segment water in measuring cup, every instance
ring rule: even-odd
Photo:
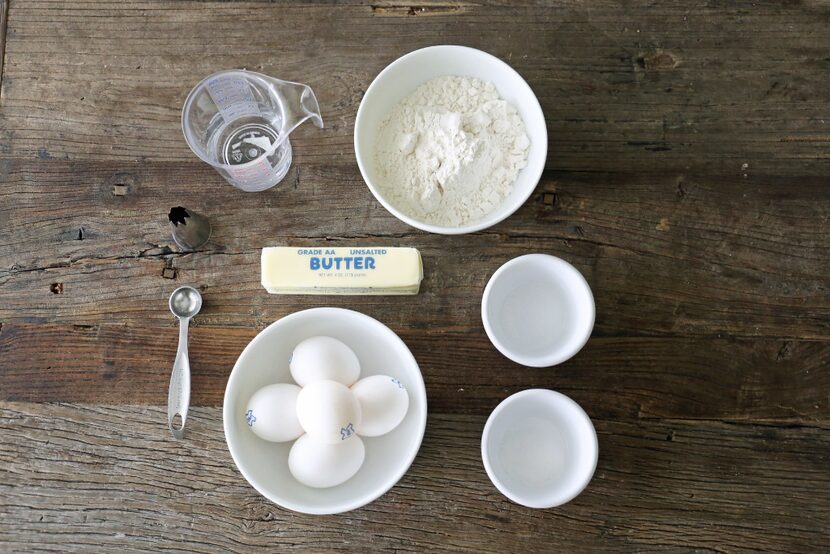
[[[279,138],[279,118],[270,118],[257,115],[249,115],[237,118],[227,123],[221,115],[215,122],[214,129],[208,142],[208,153],[211,158],[229,166],[227,170],[232,178],[243,188],[259,188],[273,185],[283,179],[291,164],[291,144],[286,140],[270,155],[265,154]]]

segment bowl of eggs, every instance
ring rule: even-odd
[[[334,514],[358,508],[385,494],[405,474],[419,450],[426,425],[426,392],[420,369],[408,348],[392,330],[373,318],[354,311],[337,308],[315,308],[291,314],[269,325],[248,344],[235,364],[226,387],[223,410],[225,436],[232,458],[245,479],[264,497],[285,508],[308,514]]]

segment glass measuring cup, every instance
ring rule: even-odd
[[[182,125],[185,138],[192,151],[201,159],[211,165],[232,185],[246,192],[257,192],[273,187],[285,177],[292,161],[292,151],[288,136],[298,126],[310,118],[317,127],[323,128],[323,124],[317,100],[311,88],[303,84],[280,80],[258,73],[245,70],[230,70],[216,73],[204,79],[189,94],[183,106]]]

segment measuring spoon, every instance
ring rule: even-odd
[[[188,353],[188,330],[190,319],[200,311],[202,304],[202,298],[200,294],[194,287],[184,286],[174,290],[169,299],[169,306],[171,311],[180,321],[180,327],[178,349],[171,376],[168,399],[168,426],[176,439],[183,439],[190,397],[190,369]]]

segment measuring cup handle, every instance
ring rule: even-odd
[[[183,439],[189,405],[190,395],[190,369],[188,353],[188,335],[189,319],[182,319],[180,323],[179,344],[171,376],[168,398],[168,427],[176,439]],[[180,426],[174,427],[174,421],[177,414],[180,418]]]

